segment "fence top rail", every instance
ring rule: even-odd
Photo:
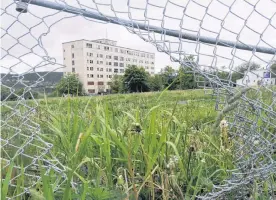
[[[135,22],[115,17],[104,16],[99,13],[89,10],[77,8],[69,5],[56,3],[57,2],[53,2],[46,0],[15,0],[22,3],[35,5],[48,8],[82,16],[102,21],[125,26],[125,27],[129,27],[157,33],[179,38],[194,41],[198,41],[204,43],[216,45],[238,49],[261,53],[269,54],[273,55],[276,54],[276,48],[271,48],[260,46],[256,46],[248,44],[243,43],[238,41],[234,42],[233,41],[223,40],[216,38],[207,37],[178,31],[155,26],[144,23]]]

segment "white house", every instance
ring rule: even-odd
[[[249,72],[247,72],[243,78],[236,81],[237,85],[255,86],[262,85],[275,85],[275,78],[271,78],[271,72],[268,71],[270,70],[264,69],[261,69],[257,70],[253,70]]]

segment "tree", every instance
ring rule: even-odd
[[[168,88],[166,87],[171,86],[167,89],[172,90],[173,90],[177,88],[177,82],[176,84],[177,78],[177,71],[175,70],[170,66],[166,66],[161,72],[162,81],[165,88]]]
[[[10,101],[15,101],[19,98],[29,99],[38,98],[38,92],[34,91],[29,91],[25,92],[24,88],[17,89],[13,92],[11,92],[11,90],[6,87],[1,86],[1,101],[5,101],[3,100]]]
[[[149,82],[150,90],[153,91],[159,91],[163,89],[164,88],[161,75],[159,74],[155,74],[157,75],[151,76],[149,78]]]
[[[274,63],[270,66],[271,78],[276,78],[276,61],[274,61]]]
[[[144,69],[144,68],[137,67],[136,65],[130,65],[125,71],[125,73],[122,80],[123,80],[124,88],[126,91],[131,92],[144,92],[149,91],[149,75]]]
[[[246,62],[244,63],[240,64],[242,65],[237,66],[236,71],[241,72],[239,73],[243,74],[247,71],[249,70],[250,71],[260,69],[260,65],[256,63],[252,62]]]
[[[80,96],[84,95],[83,89],[83,85],[82,84],[79,80],[77,76],[75,74],[71,74],[63,77],[57,85],[56,89],[60,95],[65,94],[69,94],[73,95]]]
[[[197,87],[197,83],[196,83],[194,75],[188,68],[180,66],[179,70],[178,71],[177,80],[178,78],[177,84],[178,84],[177,88],[182,90],[189,89],[193,89]]]
[[[111,88],[111,93],[119,93],[123,92],[123,76],[118,75],[114,75],[111,81],[110,90]]]
[[[243,78],[246,72],[246,71],[250,70],[249,71],[260,69],[260,65],[256,63],[252,62],[247,62],[243,63],[235,68],[235,71],[232,72],[232,82],[234,82],[234,83],[239,79]]]

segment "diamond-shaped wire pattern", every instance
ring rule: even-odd
[[[189,67],[193,71],[199,86],[213,89],[213,95],[217,96],[216,109],[220,111],[217,121],[221,120],[224,115],[229,123],[230,133],[233,140],[235,164],[236,169],[230,171],[232,176],[220,185],[214,185],[212,192],[200,198],[205,199],[224,199],[224,195],[231,192],[235,195],[235,199],[244,198],[256,179],[260,183],[276,172],[275,152],[276,146],[276,89],[271,84],[275,84],[276,70],[270,66],[275,66],[276,52],[276,0],[232,0],[228,1],[212,0],[133,0],[124,1],[104,0],[74,0],[70,1],[60,0],[48,1],[56,7],[47,8],[49,12],[36,12],[36,8],[40,6],[47,7],[43,0],[26,0],[22,2],[9,0],[4,2],[1,9],[2,24],[1,29],[2,46],[1,50],[2,70],[6,75],[1,76],[1,90],[9,90],[9,96],[5,99],[0,98],[2,111],[1,118],[1,169],[5,170],[13,158],[24,160],[24,172],[29,180],[25,189],[32,187],[39,178],[30,171],[38,166],[38,160],[42,160],[46,169],[52,168],[58,173],[62,172],[62,166],[55,160],[48,161],[45,156],[49,157],[51,145],[42,140],[37,134],[40,130],[39,125],[32,121],[32,115],[36,112],[37,102],[32,96],[31,100],[25,100],[24,95],[29,92],[36,85],[30,85],[24,81],[24,76],[29,73],[36,73],[38,78],[35,84],[42,82],[44,77],[38,73],[41,67],[47,67],[53,71],[62,67],[62,63],[57,63],[55,59],[49,56],[42,41],[42,37],[46,36],[54,25],[64,19],[81,16],[90,21],[101,23],[109,22],[123,26],[130,32],[137,35],[143,40],[152,44],[161,52],[168,54],[174,62],[178,62],[185,67]],[[236,83],[231,76],[238,71],[234,67],[243,62],[259,62],[265,74],[269,72],[269,80],[263,76],[258,78],[258,83],[253,86],[248,77],[252,75],[260,76],[251,70],[252,64],[244,73],[243,79]],[[12,75],[18,82],[14,85],[2,84],[8,75]],[[24,87],[24,92],[19,96],[15,92],[18,83]],[[10,96],[15,96],[16,101],[12,103],[5,100]],[[35,149],[36,155],[29,156],[30,149]],[[24,8],[19,12],[15,12],[16,6]],[[195,61],[189,62],[189,56],[194,56]],[[223,72],[228,72],[224,78],[219,75]],[[19,170],[23,169],[19,165],[15,167]],[[89,13],[96,14],[93,19]],[[9,184],[14,187],[14,180]],[[30,63],[28,58],[33,58]],[[23,12],[26,7],[27,13]],[[241,50],[245,48],[250,51]]]

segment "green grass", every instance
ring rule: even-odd
[[[215,103],[211,96],[205,95],[202,90],[191,90],[187,91],[165,91],[161,93],[151,93],[101,96],[97,97],[47,98],[39,101],[39,106],[36,110],[34,119],[41,127],[41,138],[53,144],[52,154],[66,167],[65,172],[69,179],[57,189],[54,183],[58,178],[51,170],[46,176],[45,171],[41,170],[42,179],[39,192],[33,190],[33,196],[37,195],[42,199],[136,199],[140,198],[145,199],[195,199],[197,195],[202,195],[212,190],[213,184],[218,184],[231,175],[227,170],[234,168],[231,151],[221,150],[220,130],[213,127],[218,114],[214,109]],[[77,184],[76,188],[72,188],[70,183],[71,179]],[[9,192],[5,186],[4,191]],[[23,160],[19,162],[27,162]]]

